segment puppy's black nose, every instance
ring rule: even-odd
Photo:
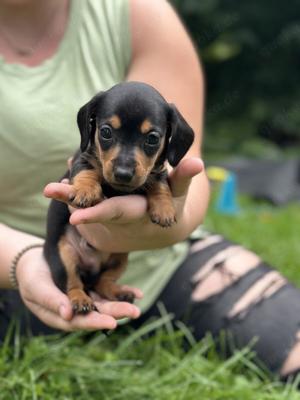
[[[126,167],[120,166],[114,168],[114,174],[115,178],[118,182],[129,183],[132,179],[134,175],[134,170],[135,169]]]

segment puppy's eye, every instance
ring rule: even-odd
[[[151,132],[147,135],[146,139],[145,144],[150,146],[154,146],[158,145],[160,141],[160,137],[159,133],[155,132]]]
[[[111,126],[105,125],[100,128],[100,134],[103,139],[108,140],[112,139],[112,131],[110,127]]]

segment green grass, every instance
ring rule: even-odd
[[[164,315],[162,319],[148,324],[136,331],[128,334],[120,333],[107,338],[100,333],[87,337],[82,334],[73,334],[63,337],[37,337],[23,342],[16,334],[14,346],[3,345],[0,354],[0,398],[4,400],[23,399],[35,399],[52,400],[56,398],[66,400],[106,399],[159,400],[194,400],[200,398],[204,400],[242,400],[254,399],[263,400],[300,400],[300,395],[291,384],[285,386],[273,381],[252,362],[252,355],[249,349],[237,352],[228,360],[221,360],[216,354],[212,340],[208,338],[196,344],[188,332],[184,329],[174,332],[168,322],[168,317]],[[193,346],[188,352],[184,352],[181,345],[183,338],[192,341]],[[157,332],[146,340],[142,338],[144,334],[153,331]]]
[[[258,254],[266,261],[283,273],[287,277],[300,287],[300,257],[299,234],[300,218],[299,203],[292,204],[281,208],[271,206],[266,203],[255,203],[250,201],[246,198],[241,198],[239,201],[240,212],[235,216],[221,215],[214,210],[214,200],[212,201],[209,213],[205,221],[206,225],[211,231],[223,234],[227,238],[237,242],[254,251]]]
[[[172,327],[169,316],[162,313],[162,318],[148,323],[136,331],[125,332],[126,328],[107,337],[100,333],[88,334],[77,333],[65,336],[39,337],[24,340],[12,329],[5,344],[0,350],[0,400],[7,400],[51,400],[87,399],[174,400],[285,400],[300,400],[300,394],[292,384],[284,385],[278,382],[258,367],[253,361],[254,356],[248,348],[237,352],[229,359],[225,360],[216,354],[212,340],[208,337],[199,343],[195,342],[190,332],[182,325],[176,333]],[[216,213],[212,205],[206,223],[209,228],[258,252],[265,260],[274,265],[300,286],[300,270],[299,266],[300,252],[298,244],[298,228],[300,221],[299,206],[295,204],[279,210],[265,205],[256,205],[246,200],[241,200],[241,214],[234,217],[222,216]],[[192,346],[189,351],[184,352],[181,345],[183,340],[188,341]],[[12,345],[8,344],[10,337],[14,341]],[[153,333],[145,339],[145,334]]]

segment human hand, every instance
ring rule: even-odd
[[[115,329],[117,325],[117,319],[125,317],[136,319],[140,314],[140,310],[134,305],[124,302],[110,302],[101,298],[94,293],[91,294],[95,302],[96,307],[100,312],[93,311],[86,315],[77,315],[73,316],[71,304],[67,296],[59,290],[53,282],[49,268],[43,256],[41,247],[29,251],[22,256],[19,262],[16,272],[17,279],[19,286],[20,294],[25,304],[31,311],[35,315],[48,326],[66,331],[83,330],[92,330]],[[140,290],[131,288],[134,292],[137,298],[141,298],[142,294]]]
[[[128,252],[136,250],[143,250],[164,247],[184,239],[190,232],[191,220],[192,216],[186,202],[187,197],[192,178],[203,171],[203,163],[201,159],[193,157],[182,160],[177,167],[170,172],[169,179],[169,183],[171,188],[176,214],[177,223],[170,228],[162,228],[152,223],[147,212],[147,202],[146,197],[137,195],[130,195],[114,197],[107,199],[93,207],[82,209],[71,209],[72,214],[70,218],[70,223],[77,226],[79,231],[91,245],[100,250],[111,252]],[[71,189],[67,183],[51,183],[46,186],[44,190],[44,196],[67,202]]]

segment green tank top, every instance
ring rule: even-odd
[[[69,23],[63,39],[55,55],[38,66],[30,67],[18,64],[8,64],[0,57],[0,222],[19,230],[44,237],[45,231],[46,216],[49,200],[43,197],[42,190],[47,183],[58,180],[66,170],[66,161],[79,146],[80,135],[76,123],[76,115],[80,106],[86,102],[98,91],[104,90],[125,79],[131,56],[128,0],[71,0]],[[138,303],[142,310],[146,310],[158,295],[174,271],[183,260],[188,250],[186,243],[180,243],[174,246],[160,250],[148,252],[142,251],[131,253],[128,269],[122,280],[125,283],[136,286],[144,291],[144,299]]]

